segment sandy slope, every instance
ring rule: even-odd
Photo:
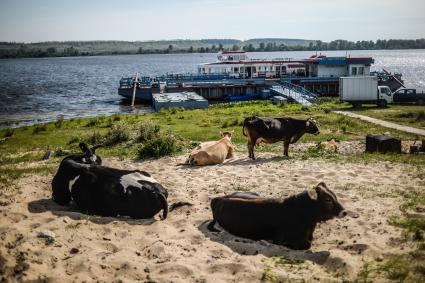
[[[61,207],[51,200],[50,183],[52,177],[31,176],[17,181],[20,192],[11,204],[0,209],[0,277],[24,279],[49,279],[54,282],[77,281],[110,281],[201,282],[259,282],[265,269],[270,268],[273,274],[284,279],[296,279],[336,281],[355,276],[365,261],[380,260],[385,253],[396,253],[410,248],[396,242],[401,231],[387,224],[388,217],[399,213],[398,207],[402,199],[398,192],[422,188],[425,184],[414,172],[411,177],[406,172],[414,169],[407,166],[382,163],[372,165],[333,163],[317,160],[300,160],[276,158],[276,154],[259,153],[257,161],[250,161],[244,157],[222,165],[193,168],[175,165],[184,161],[185,156],[166,158],[139,163],[106,159],[105,165],[121,168],[136,168],[148,171],[170,191],[170,203],[177,201],[189,201],[195,205],[171,212],[166,220],[135,220],[120,218],[89,217],[78,212],[75,208]],[[332,220],[317,227],[315,238],[311,251],[294,251],[262,241],[258,242],[235,237],[227,233],[211,233],[206,230],[205,222],[211,218],[209,202],[212,197],[227,194],[236,190],[253,191],[265,196],[284,197],[300,192],[320,182],[325,181],[347,208],[358,213],[360,217]],[[41,230],[50,230],[57,234],[53,243],[36,236]],[[272,256],[284,256],[287,260],[278,264],[274,263]]]

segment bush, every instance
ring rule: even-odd
[[[130,133],[129,126],[125,123],[121,123],[113,125],[104,138],[104,144],[107,146],[115,145],[124,142],[128,141],[130,138]]]
[[[62,115],[60,115],[57,120],[54,124],[57,129],[61,128],[63,124],[64,118]]]
[[[88,127],[92,127],[100,125],[103,119],[104,118],[95,117],[97,118],[93,118],[89,120],[85,126]]]
[[[180,146],[178,145],[178,141],[176,137],[170,133],[159,135],[152,139],[144,143],[139,149],[138,153],[140,158],[144,158],[153,157],[158,158],[163,156],[172,155],[180,150]]]
[[[37,134],[44,131],[47,131],[47,125],[45,124],[38,124],[37,126],[36,124],[33,130],[33,134]]]
[[[137,141],[141,142],[145,142],[150,140],[158,136],[159,135],[160,127],[156,125],[153,125],[150,121],[146,120],[141,123],[139,130],[139,134],[137,138]]]
[[[229,127],[229,125],[228,121],[225,121],[221,126],[221,128],[225,128]]]
[[[68,141],[68,145],[74,144],[75,143],[79,143],[81,140],[82,139],[78,136],[74,136]]]
[[[11,128],[6,129],[3,133],[3,137],[5,138],[12,137],[14,133],[15,130]]]
[[[84,139],[85,143],[93,145],[101,144],[105,141],[105,137],[101,134],[100,133],[95,131],[92,135],[90,135]]]

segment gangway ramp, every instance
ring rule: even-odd
[[[300,86],[285,82],[281,82],[283,83],[272,85],[274,86],[270,87],[270,91],[277,95],[283,96],[289,100],[299,103],[306,106],[309,106],[316,102],[317,96],[317,94],[312,93]]]

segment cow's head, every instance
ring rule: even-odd
[[[335,194],[328,188],[323,181],[316,186],[312,189],[308,191],[308,194],[311,199],[314,200],[317,206],[317,215],[316,216],[319,221],[326,221],[331,219],[335,217],[341,218],[347,215],[347,213],[344,208],[339,202]]]
[[[80,143],[79,146],[83,153],[80,160],[78,160],[79,163],[95,165],[100,165],[102,164],[102,160],[99,156],[95,154],[96,149],[100,147],[100,145],[97,145],[93,147],[90,149],[87,144],[83,143]]]
[[[312,134],[316,135],[320,133],[320,131],[317,125],[317,122],[312,118],[308,118],[306,122],[306,132]]]
[[[228,138],[226,139],[231,140],[232,135],[234,134],[234,129],[233,131],[229,131],[221,132],[220,133],[223,138]]]

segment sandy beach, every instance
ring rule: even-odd
[[[62,207],[52,201],[50,183],[53,176],[29,176],[19,179],[16,184],[19,191],[8,205],[0,207],[0,277],[18,281],[35,280],[54,282],[135,282],[257,282],[271,278],[286,281],[303,280],[333,282],[353,279],[362,268],[365,262],[379,262],[388,254],[404,252],[412,248],[400,241],[401,230],[387,223],[389,217],[400,214],[399,207],[403,199],[400,193],[422,189],[425,183],[419,176],[417,167],[386,162],[366,164],[356,163],[344,163],[316,160],[283,159],[280,154],[259,152],[255,161],[248,160],[245,153],[238,153],[238,158],[220,165],[201,167],[190,167],[177,165],[185,161],[186,155],[139,162],[105,158],[104,165],[120,168],[130,168],[148,171],[169,190],[169,204],[179,201],[189,201],[193,206],[180,208],[171,212],[166,220],[161,221],[158,214],[155,219],[139,220],[91,216],[80,213],[75,207]],[[212,217],[209,204],[213,197],[227,194],[237,191],[252,191],[264,196],[284,198],[312,187],[323,180],[336,194],[344,207],[359,216],[332,220],[317,226],[311,251],[295,251],[264,241],[254,241],[236,237],[226,232],[214,233],[208,231],[205,226]],[[40,238],[39,233],[46,230],[53,232],[54,238]]]

